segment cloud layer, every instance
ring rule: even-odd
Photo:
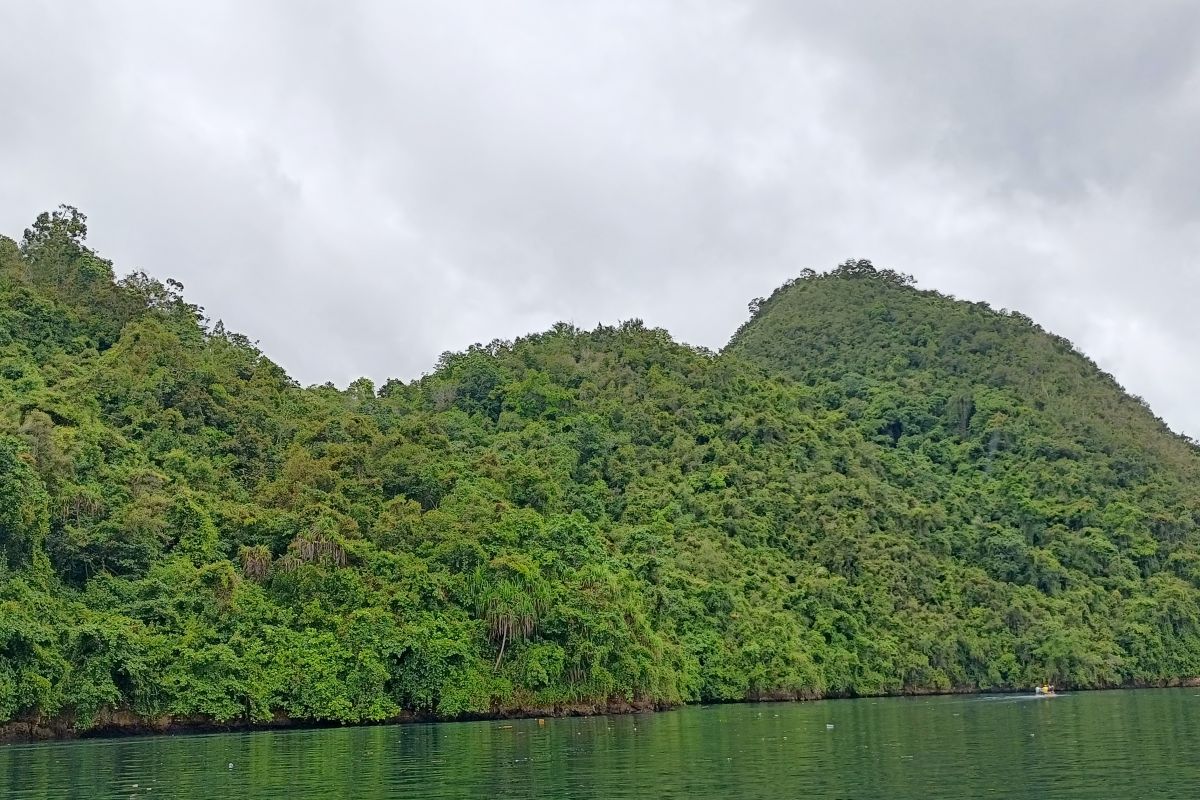
[[[90,214],[94,245],[119,266],[179,278],[191,299],[253,338],[302,382],[414,376],[431,368],[440,352],[570,321],[585,327],[637,316],[691,343],[719,348],[746,315],[745,304],[807,267],[822,269],[853,256],[916,274],[922,286],[1022,311],[1075,342],[1179,430],[1200,435],[1200,374],[1191,351],[1200,329],[1193,306],[1200,293],[1200,158],[1200,5],[1150,1],[1104,9],[1080,2],[889,3],[763,2],[743,3],[184,3],[8,4],[0,9],[0,101],[7,118],[0,128],[0,230],[16,235],[39,211],[68,201]]]

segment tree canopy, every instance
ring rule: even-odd
[[[664,703],[1023,687],[1046,679],[1078,687],[1163,684],[1200,674],[1200,453],[1065,341],[1020,315],[916,289],[910,276],[852,260],[823,275],[810,271],[752,305],[753,315],[720,355],[682,345],[636,321],[584,331],[562,323],[543,333],[448,354],[421,380],[301,388],[243,336],[209,324],[176,284],[138,274],[116,281],[110,264],[88,248],[84,215],[66,207],[40,217],[19,243],[0,237],[0,719],[63,717],[82,729],[117,713],[223,722],[384,720],[410,711],[443,717],[608,702]]]

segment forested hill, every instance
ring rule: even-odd
[[[752,317],[734,336],[726,350],[821,390],[835,403],[843,397],[846,414],[857,419],[864,413],[885,418],[893,442],[931,429],[934,419],[952,420],[961,427],[943,426],[940,433],[965,437],[980,411],[1021,417],[1053,439],[1074,441],[1073,446],[1136,462],[1157,461],[1195,477],[1200,451],[1185,437],[1172,433],[1140,398],[1132,397],[1066,339],[1048,333],[1022,313],[992,309],[988,304],[959,301],[934,291],[918,291],[911,276],[874,268],[869,261],[848,261],[823,276],[809,270],[768,297],[751,302]]]
[[[687,347],[634,321],[586,332],[570,326],[445,356],[419,381],[301,388],[245,338],[208,323],[176,285],[138,274],[115,281],[112,266],[87,247],[84,217],[68,207],[40,217],[18,242],[0,238],[0,718],[78,729],[121,722],[356,721],[719,700],[1022,687],[1047,679],[1079,687],[1169,683],[1200,676],[1200,490],[1197,452],[1068,346],[1023,318],[913,290],[904,277],[852,261],[827,276],[807,275],[765,300],[722,355]]]

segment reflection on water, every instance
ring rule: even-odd
[[[252,797],[321,798],[639,798],[704,800],[746,798],[889,798],[897,800],[982,797],[1029,798],[1200,798],[1200,689],[1072,694],[1046,699],[1009,696],[863,700],[705,707],[627,717],[534,720],[105,740],[0,747],[0,798],[200,798],[223,800]]]

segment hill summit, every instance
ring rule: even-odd
[[[822,276],[810,271],[752,307],[753,316],[720,355],[685,346],[634,321],[585,331],[568,326],[447,355],[420,381],[301,388],[244,337],[208,323],[178,285],[137,274],[116,281],[112,266],[87,246],[84,215],[66,206],[39,218],[19,242],[0,238],[0,720],[70,732],[95,726],[374,720],[531,712],[558,713],[707,701],[1021,688],[1044,680],[1080,687],[1174,684],[1200,674],[1200,455],[1079,353],[1023,316],[916,290],[907,276],[851,261]]]

